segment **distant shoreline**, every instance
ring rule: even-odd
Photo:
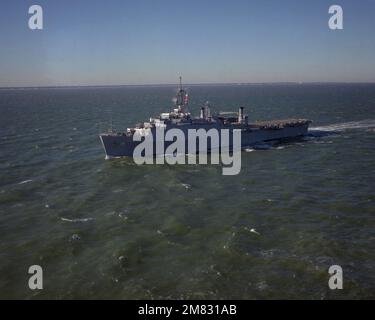
[[[262,83],[187,83],[183,85],[190,87],[194,86],[266,86],[289,85],[293,86],[302,85],[374,85],[375,82],[266,82]],[[69,89],[110,88],[135,87],[174,87],[178,84],[126,84],[122,85],[77,85],[41,86],[34,86],[4,87],[0,87],[0,90],[14,90],[37,89]]]

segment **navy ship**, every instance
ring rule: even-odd
[[[180,84],[175,99],[175,105],[172,111],[160,114],[159,116],[141,124],[137,124],[134,128],[129,128],[123,132],[117,132],[112,129],[105,133],[100,134],[100,139],[104,148],[107,159],[117,157],[132,157],[135,147],[142,142],[133,140],[135,134],[145,136],[147,132],[152,134],[154,138],[154,146],[157,144],[156,138],[157,136],[156,132],[157,128],[163,127],[164,132],[176,128],[181,129],[187,138],[189,129],[203,129],[207,131],[211,129],[217,129],[219,132],[223,129],[227,129],[231,132],[236,129],[241,130],[241,148],[245,149],[253,146],[272,141],[278,141],[286,139],[292,139],[306,135],[309,125],[312,121],[305,119],[292,119],[249,122],[248,116],[244,114],[244,108],[240,107],[238,112],[221,112],[217,114],[211,114],[211,108],[208,102],[201,108],[199,117],[193,117],[187,110],[189,99],[188,93],[183,89],[181,77],[180,78]],[[154,147],[153,150],[155,150],[154,155],[158,155],[157,151],[158,149],[161,155],[172,142],[163,141],[164,147],[161,152],[158,148]],[[209,151],[214,149],[209,140],[206,147]],[[199,152],[199,144],[197,144],[196,152]],[[186,150],[188,150],[188,142],[186,141]]]

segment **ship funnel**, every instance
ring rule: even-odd
[[[201,107],[200,113],[200,117],[201,119],[205,119],[205,108],[203,107]]]
[[[240,123],[244,123],[244,108],[242,107],[239,108],[238,118],[238,122]]]
[[[206,120],[207,118],[207,120],[211,118],[211,116],[210,105],[208,101],[206,101],[204,109],[205,109],[204,112],[204,116]]]

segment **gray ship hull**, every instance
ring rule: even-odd
[[[307,134],[308,128],[310,122],[308,120],[307,122],[291,126],[283,126],[279,127],[271,126],[267,126],[267,124],[272,124],[272,122],[264,123],[261,125],[256,124],[239,127],[238,126],[234,127],[211,125],[204,125],[200,124],[196,129],[203,129],[208,130],[212,128],[219,129],[230,129],[230,133],[234,129],[241,129],[241,148],[243,149],[264,142],[296,138]],[[99,135],[107,158],[126,157],[133,157],[133,152],[136,146],[142,142],[133,141],[133,136],[125,133],[107,133]],[[194,126],[190,125],[183,129],[184,126],[178,126],[179,129],[183,130],[186,135],[188,129],[194,129]],[[164,141],[164,155],[165,150],[171,142]],[[208,140],[207,150],[212,149],[209,140]],[[199,150],[199,145],[197,142],[197,153]],[[153,150],[156,150],[155,141]],[[230,134],[230,141],[232,141],[232,135]],[[154,130],[152,131],[154,138],[155,136]],[[188,150],[187,143],[186,141],[186,150]],[[156,151],[153,155],[157,155]],[[171,129],[169,126],[167,130]]]

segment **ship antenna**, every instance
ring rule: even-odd
[[[178,107],[179,111],[180,112],[185,113],[184,107],[188,105],[188,96],[185,90],[183,89],[182,84],[182,78],[180,75],[179,80],[179,88],[178,92],[176,96],[176,106]]]

